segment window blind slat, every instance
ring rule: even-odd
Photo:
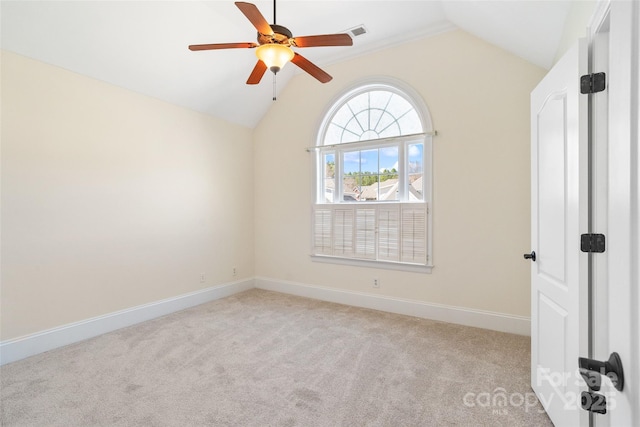
[[[376,210],[369,208],[356,208],[356,225],[355,248],[355,254],[357,258],[372,259],[376,259],[376,241],[375,237],[376,217]]]
[[[354,247],[353,237],[354,217],[352,208],[340,208],[334,210],[333,219],[333,255],[339,256],[352,257],[354,253],[353,247]]]
[[[425,264],[426,262],[427,245],[426,226],[426,209],[406,206],[402,208],[401,257],[402,262]]]
[[[380,207],[378,211],[378,259],[390,261],[399,261],[400,255],[399,239],[400,233],[400,214],[398,205],[388,207]]]
[[[317,255],[332,255],[331,234],[331,229],[332,209],[314,209],[314,218],[313,249],[313,253]]]

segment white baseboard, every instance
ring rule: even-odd
[[[15,339],[0,342],[0,365],[2,365],[57,348],[136,324],[201,304],[254,288],[254,279],[247,279],[186,294],[154,302],[69,324]]]
[[[343,304],[446,322],[523,335],[530,336],[530,319],[526,317],[416,301],[304,284],[261,277],[257,277],[210,288],[88,319],[15,339],[0,342],[0,366],[47,351],[87,339],[201,304],[254,288],[263,289],[310,298]]]
[[[530,336],[530,318],[526,317],[465,308],[416,301],[343,290],[303,284],[261,277],[255,277],[255,284],[256,288],[284,293],[348,305],[412,316],[451,323],[522,335]]]

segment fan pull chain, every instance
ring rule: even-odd
[[[274,72],[273,77],[273,96],[272,100],[274,101],[278,100],[276,98],[276,75]]]

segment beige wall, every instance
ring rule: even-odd
[[[253,156],[250,130],[7,52],[2,52],[2,282],[1,287],[2,341],[69,323],[252,276],[253,272]],[[232,266],[238,267],[238,277],[232,277]],[[200,283],[200,273],[206,274],[206,283]]]
[[[529,249],[529,94],[545,71],[459,30],[364,56],[327,68],[335,79],[324,87],[306,75],[296,75],[258,127],[253,131],[7,52],[2,52],[2,183],[1,228],[2,232],[1,339],[5,340],[232,281],[255,276],[518,315],[529,316],[529,264],[521,258]],[[310,261],[311,156],[303,149],[314,143],[321,118],[331,101],[356,81],[378,75],[399,78],[419,92],[428,106],[439,136],[434,139],[434,273],[424,274],[315,263]],[[381,289],[372,289],[371,278],[378,277]],[[205,284],[198,281],[201,273],[207,275]],[[238,267],[238,277],[232,277],[232,267]]]
[[[530,132],[529,93],[545,74],[544,70],[461,31],[455,31],[374,53],[326,68],[335,80],[324,86],[306,75],[297,75],[290,83],[254,132],[255,192],[255,270],[257,276],[300,283],[523,316],[530,316],[530,264],[521,255],[530,250]],[[320,120],[332,100],[355,82],[376,75],[393,77],[402,80],[420,93],[430,110],[435,128],[439,133],[434,142],[434,268],[432,274],[425,274],[318,263],[310,261],[311,156],[304,148],[314,144]],[[374,276],[381,282],[380,289],[372,289],[371,282]]]

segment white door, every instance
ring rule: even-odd
[[[605,361],[613,351],[619,354],[623,366],[624,384],[621,391],[615,389],[611,381],[603,379],[600,394],[607,397],[607,414],[594,414],[594,422],[597,427],[638,425],[640,418],[640,324],[638,313],[640,294],[638,290],[640,278],[640,190],[638,137],[640,133],[640,39],[636,31],[640,26],[640,4],[636,2],[611,2],[596,18],[592,30],[593,72],[607,72],[607,86],[606,91],[592,95],[593,108],[594,164],[594,196],[595,232],[606,234],[606,252],[594,255],[594,302],[593,307],[594,347],[593,359]]]
[[[588,305],[587,294],[588,272],[588,256],[580,251],[580,234],[586,233],[588,206],[588,156],[587,99],[580,94],[579,77],[587,71],[587,58],[586,41],[580,40],[553,68],[531,94],[532,159],[532,249],[537,256],[531,267],[532,310],[531,365],[532,386],[543,406],[556,426],[576,426],[588,424],[588,414],[580,408],[580,394],[583,382],[577,372],[577,357],[587,354],[588,326]]]

